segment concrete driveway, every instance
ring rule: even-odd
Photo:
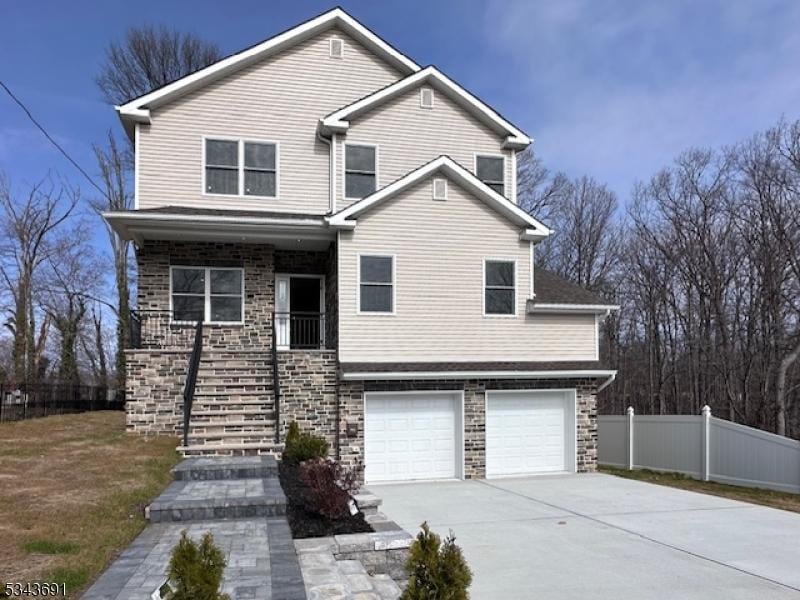
[[[424,519],[441,535],[453,530],[474,574],[472,596],[473,600],[556,599],[755,599],[800,599],[800,514],[599,474],[492,480],[376,485],[369,487],[384,500],[383,512],[413,534]]]

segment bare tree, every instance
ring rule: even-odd
[[[0,178],[0,206],[4,213],[2,242],[0,242],[0,274],[14,298],[13,314],[9,322],[13,337],[12,357],[14,382],[20,384],[33,382],[41,371],[41,359],[50,321],[46,318],[42,322],[37,338],[34,300],[34,289],[35,277],[42,264],[51,259],[59,249],[53,238],[55,231],[72,213],[80,197],[79,191],[62,184],[57,187],[48,179],[33,185],[25,196],[19,197],[13,194],[6,178]]]
[[[109,130],[107,147],[93,146],[101,177],[106,193],[105,197],[92,203],[94,209],[99,213],[106,211],[123,211],[132,209],[132,199],[129,186],[129,166],[132,161],[130,148],[120,147],[113,134]],[[128,261],[130,250],[130,243],[119,236],[104,220],[113,255],[117,300],[115,310],[117,318],[115,371],[117,389],[125,389],[125,352],[130,336],[128,315],[130,311],[130,286],[128,270]]]
[[[521,208],[537,219],[547,222],[550,218],[555,203],[568,183],[566,176],[560,173],[552,175],[535,154],[532,146],[519,154],[517,161],[517,190],[518,202]]]
[[[111,42],[106,49],[106,59],[95,80],[107,102],[117,106],[220,60],[220,54],[218,46],[194,35],[156,26],[149,25],[144,27],[128,29],[123,42]]]

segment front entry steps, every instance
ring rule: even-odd
[[[211,350],[203,353],[198,370],[197,379],[189,424],[187,445],[177,448],[185,456],[220,456],[279,455],[283,446],[275,442],[275,413],[271,357],[260,351],[241,351],[235,352]]]
[[[217,458],[198,458],[185,460],[172,470],[175,481],[146,509],[146,517],[153,523],[230,519],[246,519],[286,515],[286,500],[277,476],[277,466],[274,456],[257,457]]]
[[[235,600],[306,600],[304,581],[285,514],[286,502],[278,481],[276,459],[269,456],[249,457],[215,457],[186,459],[173,469],[174,482],[145,511],[151,523],[83,596],[83,600],[143,600],[149,598],[166,580],[171,553],[184,531],[197,542],[209,531],[227,560],[221,590]]]

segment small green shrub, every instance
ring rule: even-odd
[[[472,574],[459,547],[455,543],[455,538],[452,533],[442,542],[439,536],[431,532],[426,522],[421,525],[422,530],[410,547],[410,555],[405,567],[409,577],[408,585],[401,596],[401,600],[468,600],[468,589],[472,580]]]
[[[297,464],[307,460],[322,458],[326,458],[328,454],[329,446],[326,440],[320,436],[304,432],[300,432],[297,422],[292,422],[289,427],[285,440],[285,448],[282,455],[282,459],[288,463]]]
[[[173,550],[169,568],[169,581],[173,591],[170,600],[230,600],[228,595],[220,593],[220,587],[226,562],[222,552],[214,543],[211,533],[206,533],[199,545],[189,537],[184,529],[178,543]]]

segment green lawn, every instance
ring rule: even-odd
[[[629,470],[606,466],[600,466],[599,471],[621,477],[708,494],[800,513],[800,495],[757,488],[727,485],[714,482],[704,482],[681,474],[657,472],[645,469]]]
[[[33,581],[67,583],[68,598],[77,598],[90,582],[100,574],[112,559],[134,539],[145,525],[143,508],[170,483],[170,468],[179,460],[175,438],[132,435],[125,432],[123,412],[94,412],[49,417],[0,425],[0,582],[26,582]]]

